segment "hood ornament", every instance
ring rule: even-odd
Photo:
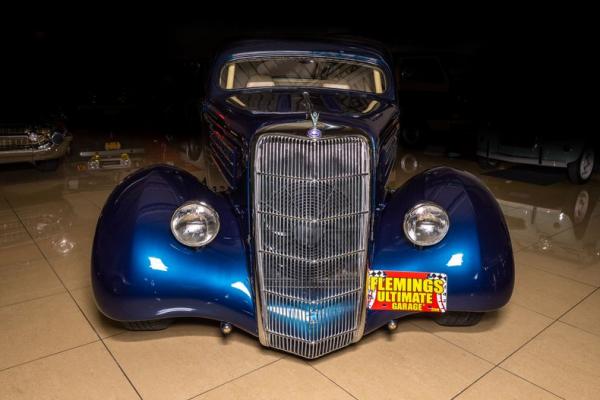
[[[312,120],[313,127],[307,131],[307,135],[309,138],[316,139],[321,137],[322,133],[317,127],[319,117],[319,113],[313,110],[313,106],[308,92],[304,92],[302,93],[304,100],[304,104],[307,110],[307,114],[309,115]]]
[[[310,114],[311,120],[312,118],[313,127],[308,130],[307,132],[307,136],[314,139],[319,138],[322,136],[322,132],[317,127],[317,125],[319,117],[319,113],[314,111]]]

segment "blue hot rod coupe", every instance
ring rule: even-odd
[[[142,169],[125,178],[108,198],[99,219],[93,245],[92,280],[96,304],[106,316],[134,330],[165,329],[175,317],[198,317],[220,321],[224,335],[236,327],[258,337],[263,345],[312,359],[352,344],[384,325],[393,330],[399,317],[426,311],[442,325],[471,325],[478,322],[483,312],[502,308],[511,297],[514,281],[514,265],[509,233],[498,203],[487,189],[471,174],[445,167],[432,168],[414,177],[394,192],[385,189],[396,158],[399,121],[392,70],[385,54],[377,49],[351,42],[247,41],[231,47],[216,58],[203,108],[207,153],[226,183],[226,190],[216,192],[188,172],[164,164]]]

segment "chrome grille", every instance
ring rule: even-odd
[[[263,134],[256,143],[254,162],[254,223],[260,315],[261,342],[268,346],[309,358],[314,358],[348,345],[362,335],[368,232],[370,213],[370,153],[367,139],[359,135],[334,136],[314,140],[306,137],[287,134]]]
[[[16,135],[12,136],[0,136],[0,151],[15,150],[22,149],[26,149],[31,147],[31,143],[28,136],[21,136]]]

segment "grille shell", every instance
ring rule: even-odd
[[[254,147],[253,176],[253,207],[260,337],[263,344],[308,358],[315,358],[348,345],[362,336],[368,236],[370,216],[371,158],[368,140],[363,135],[349,134],[314,139],[292,134],[268,133],[259,137]]]

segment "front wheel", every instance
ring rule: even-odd
[[[595,156],[593,148],[585,148],[581,155],[579,159],[573,162],[568,164],[567,168],[569,180],[573,183],[578,184],[582,184],[586,182],[590,179],[594,169],[595,165]]]
[[[454,312],[450,311],[442,314],[435,318],[435,322],[440,325],[445,326],[471,326],[475,325],[479,323],[484,313],[478,312]]]

